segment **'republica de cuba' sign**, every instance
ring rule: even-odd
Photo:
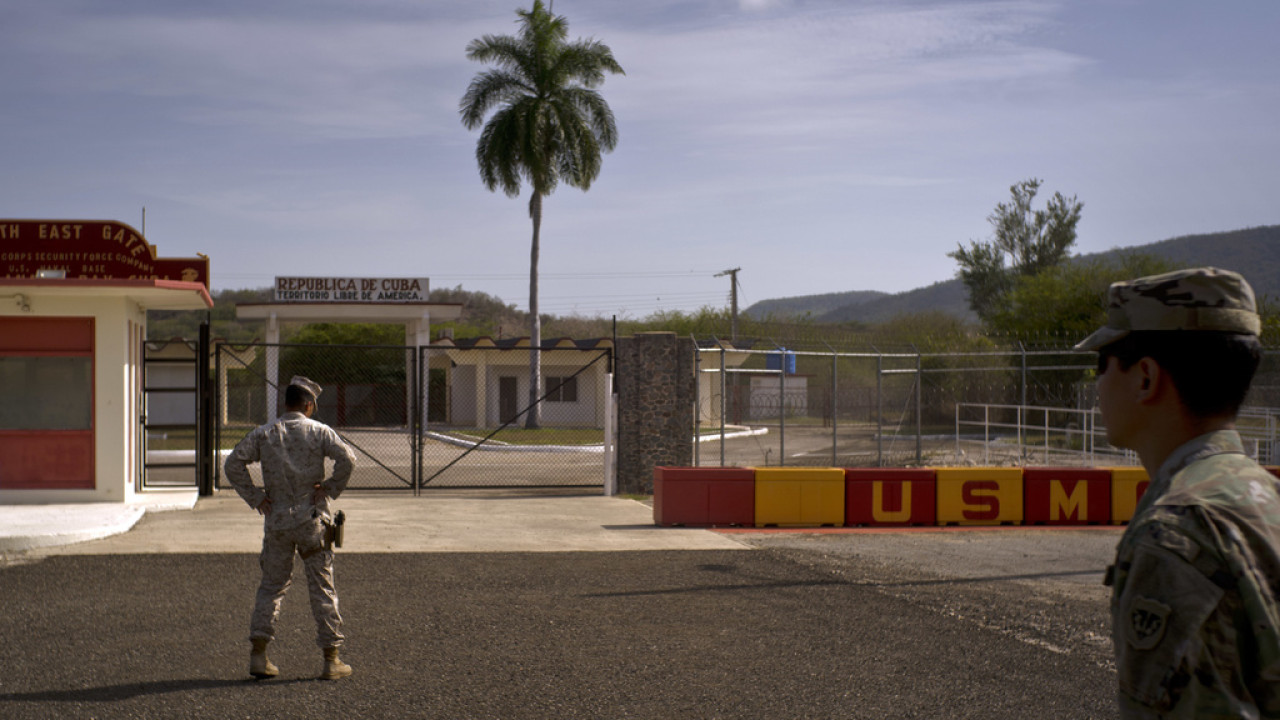
[[[202,254],[197,258],[158,258],[156,247],[148,243],[138,231],[127,224],[111,221],[26,220],[0,219],[0,277],[17,278],[58,277],[69,279],[158,279],[200,283],[209,288],[209,259]]]
[[[428,301],[428,278],[360,278],[338,277],[323,278],[309,277],[276,277],[274,298],[276,302],[302,303],[307,302],[332,303],[423,303]]]

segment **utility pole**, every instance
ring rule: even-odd
[[[731,277],[731,340],[736,341],[738,334],[738,291],[737,273],[742,269],[738,267],[718,273],[713,277],[722,277],[727,275]]]

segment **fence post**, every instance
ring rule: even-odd
[[[701,426],[702,419],[701,414],[701,370],[702,352],[692,332],[690,338],[694,351],[694,423],[693,454],[693,463],[695,467],[700,466]]]
[[[960,410],[961,404],[957,403],[955,407],[955,450],[956,464],[959,465],[960,451]]]
[[[780,422],[779,437],[779,455],[778,462],[779,466],[785,466],[785,438],[786,432],[785,427],[786,405],[785,387],[786,365],[786,351],[782,348],[779,375],[779,389],[780,411],[779,418]]]
[[[837,468],[838,464],[838,383],[837,379],[838,373],[838,355],[835,350],[828,343],[828,347],[832,352],[832,366],[831,399],[830,408],[832,427],[832,466]]]
[[[410,475],[411,495],[415,497],[420,494],[420,480],[418,476],[419,465],[417,448],[422,429],[419,425],[419,402],[425,412],[425,404],[419,392],[420,375],[424,364],[419,361],[426,349],[419,345],[410,345],[406,334],[405,352],[406,364],[406,422],[410,443]]]
[[[984,464],[989,462],[990,434],[990,405],[984,405]]]
[[[876,396],[877,404],[876,409],[877,431],[877,467],[883,467],[883,434],[882,389],[883,367],[883,356],[877,349],[876,368],[877,366],[876,383]]]
[[[1046,406],[1044,410],[1044,441],[1045,453],[1044,457],[1046,466],[1048,464],[1048,460],[1050,447],[1049,438],[1049,410]]]
[[[213,420],[214,426],[213,458],[212,489],[216,489],[220,482],[221,464],[221,429],[225,418],[226,406],[225,391],[222,371],[221,358],[223,345],[219,342],[214,349],[215,384],[213,404],[214,408]]]
[[[1026,408],[1028,404],[1027,392],[1028,388],[1027,377],[1027,352],[1025,346],[1021,340],[1018,341],[1021,357],[1021,407]],[[1024,462],[1027,458],[1024,435],[1022,410],[1019,411],[1018,434],[1018,445],[1021,458]]]
[[[918,467],[922,462],[922,393],[923,389],[922,356],[917,348],[916,359],[917,361],[916,392],[916,463]]]
[[[727,404],[726,401],[726,395],[727,387],[725,351],[723,344],[716,342],[720,350],[720,378],[721,382],[720,395],[720,467],[725,467],[726,413]]]
[[[616,483],[616,473],[614,460],[615,446],[614,432],[615,428],[615,414],[613,387],[613,373],[606,373],[604,384],[605,395],[604,400],[604,433],[603,442],[604,464],[604,480],[603,495],[610,496],[617,494]]]

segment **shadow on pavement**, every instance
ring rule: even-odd
[[[320,682],[313,678],[261,681],[247,677],[243,679],[212,679],[206,678],[170,680],[122,684],[69,690],[53,690],[36,692],[0,694],[0,702],[38,702],[42,701],[65,702],[112,702],[143,696],[260,684],[276,686],[298,683]]]

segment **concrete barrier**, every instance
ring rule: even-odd
[[[657,525],[707,526],[749,526],[755,523],[755,470],[751,468],[717,467],[698,467],[688,468],[659,466],[654,469],[654,518]]]
[[[1091,468],[1063,468],[1029,467],[1023,470],[1024,498],[1024,524],[1066,525],[1110,524],[1112,520],[1111,505],[1111,472],[1105,469]]]
[[[937,482],[937,524],[942,525],[986,525],[1019,524],[1023,521],[1023,481],[1021,468],[983,467],[965,468],[938,468],[936,472]]]
[[[755,469],[755,523],[757,527],[772,525],[780,527],[818,526],[843,526],[845,521],[845,470],[837,468],[772,467]]]
[[[1120,525],[1129,522],[1150,481],[1143,467],[1071,468],[1034,467],[850,468],[776,467],[759,468],[659,467],[654,470],[654,521],[656,525],[785,527],[955,525]],[[1279,478],[1280,468],[1268,467]]]
[[[1149,479],[1145,468],[1139,467],[1117,467],[1109,469],[1111,474],[1112,518],[1112,524],[1118,525],[1128,523],[1133,517],[1138,502],[1149,485]]]
[[[850,468],[845,470],[846,494],[845,525],[870,525],[889,526],[932,525],[936,524],[936,470],[929,468]]]

